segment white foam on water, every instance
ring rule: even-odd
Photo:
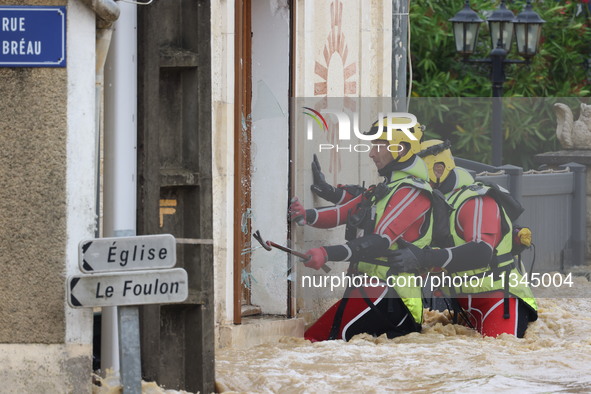
[[[392,339],[361,334],[348,341],[331,341],[312,343],[301,338],[284,338],[278,343],[266,344],[248,349],[222,349],[216,351],[216,383],[219,391],[270,393],[358,392],[370,393],[411,390],[446,392],[474,391],[497,392],[526,392],[589,391],[591,386],[591,285],[585,278],[577,278],[577,289],[572,298],[539,298],[539,320],[530,324],[523,340],[504,334],[496,338],[483,337],[469,328],[452,324],[447,313],[426,311],[423,332]]]

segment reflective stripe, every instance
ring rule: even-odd
[[[352,255],[352,251],[348,244],[345,244],[341,246],[343,246],[345,247],[348,253],[347,257],[341,261],[349,261]]]
[[[344,339],[347,337],[345,335],[347,330],[352,324],[358,320],[364,315],[372,308],[368,306],[368,307],[361,312],[356,317],[349,321],[343,329],[341,333],[341,338]],[[385,296],[388,290],[388,286],[384,286],[384,289],[382,293],[373,303],[375,305],[381,301]]]
[[[472,215],[472,219],[473,223],[472,224],[473,232],[472,237],[472,241],[478,240],[478,222],[479,214],[478,210],[479,204],[478,205],[479,199],[474,197],[473,202],[474,200],[474,206]],[[466,234],[464,234],[464,237],[466,237]]]
[[[396,239],[400,238],[400,236],[398,237],[394,240],[390,239],[390,237],[386,234],[379,234],[383,237],[388,240],[389,244],[390,247]]]
[[[420,190],[407,188],[411,190],[398,204],[398,205],[391,210],[386,218],[381,218],[381,223],[375,232],[382,235],[386,228],[400,215],[402,211],[410,205],[416,198],[420,194]]]
[[[312,223],[310,223],[308,224],[313,226],[318,220],[319,218],[319,213],[317,209],[316,208],[312,209],[314,210],[316,214],[315,219]]]
[[[444,249],[447,251],[448,255],[448,257],[444,264],[441,267],[441,269],[444,269],[451,261],[453,256],[450,250],[448,249]]]
[[[482,198],[478,198],[477,201],[477,212],[478,222],[476,235],[477,239],[477,243],[478,242],[482,241],[482,232],[483,212],[483,202]]]
[[[411,200],[407,201],[401,208],[394,216],[389,218],[387,222],[384,222],[382,226],[380,231],[378,228],[377,232],[378,234],[383,235],[384,233],[393,221],[419,196],[420,192],[418,191],[417,190]],[[418,215],[417,219],[420,217]]]
[[[404,317],[399,323],[396,327],[400,327],[409,315],[407,312]]]
[[[345,198],[347,194],[347,193],[344,189],[340,189],[342,190],[342,195],[338,202],[334,205],[341,205],[341,204]]]
[[[468,306],[466,310],[468,317],[470,321],[469,323],[474,327],[478,326],[479,317],[480,321],[482,321],[483,312],[478,309],[473,307],[472,304],[472,295],[468,295],[468,299],[467,300]],[[480,316],[478,317],[473,316],[476,311],[479,315]]]
[[[519,302],[517,299],[515,302],[515,312],[514,310],[515,315],[515,319],[514,334],[516,337],[518,334],[518,329],[519,315],[518,310],[519,312]]]
[[[455,222],[457,223],[455,223],[459,230],[463,233],[464,233],[464,229],[461,224],[459,219],[459,215],[460,214],[456,215],[456,219]]]
[[[489,309],[483,317],[482,320],[482,324],[480,325],[484,326],[485,319],[489,316],[489,314],[502,304],[504,303],[504,299],[501,299],[501,300],[494,304],[493,307],[489,308]]]

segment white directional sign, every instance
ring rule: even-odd
[[[158,268],[172,268],[176,262],[176,242],[174,236],[167,234],[129,237],[100,238],[82,241],[79,245],[79,265],[81,270],[86,273],[139,270]]]
[[[69,277],[67,282],[68,302],[72,307],[96,307],[130,305],[152,304],[182,302],[188,298],[188,282],[186,270],[179,268],[169,269],[144,271],[135,271],[127,273],[120,273],[81,275]]]

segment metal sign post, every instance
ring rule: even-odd
[[[81,241],[79,245],[79,267],[84,274],[68,277],[66,286],[68,304],[74,308],[97,307],[110,307],[117,306],[120,367],[121,381],[124,393],[141,393],[141,364],[138,305],[184,302],[188,297],[188,274],[183,268],[172,268],[176,263],[176,240],[171,234],[105,238]]]
[[[139,327],[139,307],[135,306],[123,306],[117,308],[118,318],[118,334],[119,344],[120,370],[123,393],[141,394],[141,357]]]

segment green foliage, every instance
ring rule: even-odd
[[[577,1],[562,1],[546,0],[533,3],[534,9],[546,22],[543,27],[540,50],[529,65],[513,64],[505,65],[506,79],[504,87],[504,97],[542,97],[546,98],[591,97],[590,79],[586,62],[591,58],[591,12],[579,13],[588,5]],[[417,0],[411,2],[410,11],[412,70],[412,97],[490,97],[492,91],[489,65],[464,63],[456,53],[450,18],[464,6],[464,0]],[[535,154],[559,149],[555,136],[556,123],[551,104],[565,100],[516,100],[503,104],[504,162],[530,168]],[[490,163],[491,154],[490,135],[490,113],[483,110],[483,102],[465,101],[459,106],[430,101],[427,108],[415,103],[428,119],[420,118],[429,126],[428,137],[448,138],[452,141],[455,154],[461,157]],[[480,30],[475,58],[486,58],[491,49],[487,24],[483,23]],[[473,0],[470,5],[485,21],[489,12],[497,7],[499,3],[482,0]],[[525,1],[508,1],[506,6],[516,14],[524,8]],[[516,46],[514,41],[508,59],[520,59],[516,52]],[[571,108],[578,109],[578,102],[573,100]]]

